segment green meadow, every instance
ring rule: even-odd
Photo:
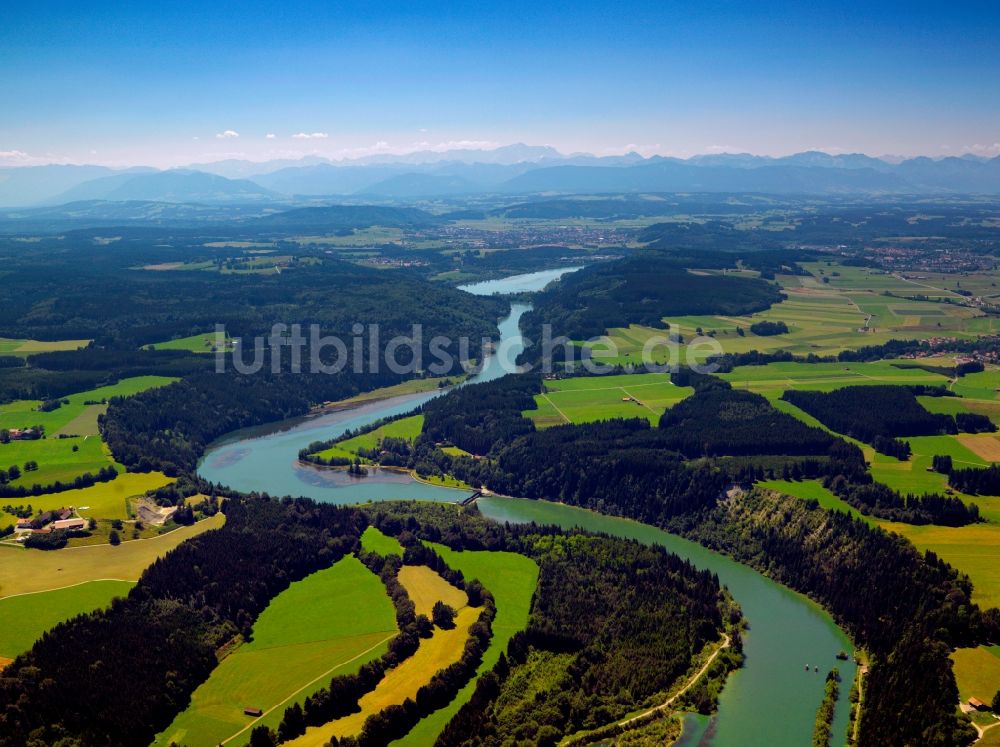
[[[328,459],[332,457],[355,458],[359,449],[375,449],[383,438],[389,437],[400,438],[412,441],[422,432],[424,415],[419,414],[387,423],[374,430],[368,432],[340,442],[325,450],[318,452],[318,456]]]
[[[987,704],[991,703],[995,694],[1000,690],[1000,657],[995,647],[980,646],[976,648],[961,648],[954,651],[951,656],[960,698],[964,702],[973,696]]]
[[[402,556],[404,550],[396,538],[386,535],[373,526],[368,526],[362,534],[361,539],[361,544],[363,549],[368,552],[373,552],[384,557],[391,555]]]
[[[804,480],[800,481],[784,480],[766,480],[756,483],[762,487],[806,500],[816,500],[820,506],[826,509],[839,511],[861,519],[872,525],[876,524],[871,518],[863,515],[857,510],[832,493],[817,480]]]
[[[104,411],[106,401],[114,397],[128,397],[151,388],[171,383],[177,379],[161,376],[142,376],[123,379],[115,384],[77,393],[64,397],[68,402],[49,412],[39,412],[37,408],[43,403],[38,400],[20,400],[0,405],[0,429],[21,428],[40,425],[44,427],[48,436],[55,436],[61,433],[84,436],[97,435],[96,414]],[[93,413],[93,417],[86,417],[88,413]]]
[[[688,387],[677,387],[670,382],[668,374],[662,372],[584,377],[544,381],[544,393],[535,396],[537,409],[524,411],[523,415],[533,420],[538,428],[567,423],[579,424],[614,418],[645,418],[655,425],[665,410],[691,394],[693,390]]]
[[[96,474],[99,469],[112,465],[112,461],[99,437],[92,436],[70,438],[48,438],[35,440],[13,441],[0,445],[0,468],[7,469],[14,464],[21,469],[21,477],[10,481],[12,485],[29,487],[35,484],[47,485],[56,481],[71,482],[75,477],[88,472]],[[37,462],[38,470],[26,471],[23,466],[30,461]]]
[[[112,465],[113,461],[99,436],[97,419],[106,409],[106,402],[115,397],[128,397],[151,388],[166,385],[177,379],[159,376],[142,376],[123,379],[115,384],[68,395],[60,407],[47,413],[37,410],[42,403],[36,400],[20,400],[0,405],[0,429],[40,426],[45,428],[46,438],[34,440],[19,440],[0,445],[0,469],[7,469],[14,464],[21,469],[22,475],[10,484],[17,486],[47,485],[57,481],[69,483],[78,476],[88,472],[94,474],[102,468]],[[38,470],[26,471],[23,466],[28,462],[37,462]]]
[[[13,658],[30,649],[33,643],[45,632],[59,623],[81,614],[105,607],[116,597],[126,596],[134,584],[128,581],[96,580],[65,588],[10,597],[0,598],[0,658]]]
[[[235,744],[246,744],[251,727],[261,724],[277,728],[286,707],[325,687],[333,676],[355,671],[364,663],[379,657],[396,631],[394,608],[381,581],[352,555],[292,585],[272,600],[253,626],[252,641],[242,644],[222,660],[209,679],[194,692],[190,704],[156,740],[155,744],[184,744],[190,747],[209,747],[232,740]],[[247,707],[262,709],[266,714],[259,720],[243,714]]]
[[[478,677],[491,670],[515,633],[524,629],[527,625],[532,599],[538,578],[538,565],[532,560],[516,553],[480,551],[455,551],[443,545],[432,544],[433,549],[438,552],[450,567],[461,571],[467,580],[479,579],[494,596],[498,613],[493,623],[493,638],[474,679],[462,689],[450,704],[421,720],[408,735],[391,744],[417,747],[432,744],[457,711],[471,698]]]
[[[200,353],[216,353],[216,343],[217,337],[215,332],[207,332],[153,344],[149,347],[160,350],[179,350]],[[228,348],[233,343],[227,335],[225,339],[225,344]]]
[[[950,527],[931,525],[920,526],[880,521],[878,525],[906,537],[921,551],[930,550],[962,572],[969,576],[974,586],[972,600],[984,608],[1000,606],[1000,497],[975,496],[972,500],[979,506],[984,522],[961,527]]]

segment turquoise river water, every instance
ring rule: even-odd
[[[519,523],[534,521],[600,531],[666,547],[701,568],[714,570],[742,607],[750,626],[744,640],[745,666],[730,676],[721,696],[718,713],[714,717],[687,716],[681,745],[723,747],[802,747],[810,743],[816,713],[823,696],[825,674],[837,665],[843,678],[834,727],[834,744],[845,743],[849,716],[848,692],[856,671],[853,661],[836,661],[838,650],[853,651],[849,638],[818,605],[748,567],[684,539],[643,524],[554,503],[492,496],[478,501],[482,513],[495,520]],[[435,392],[385,399],[348,410],[287,421],[232,433],[211,446],[200,464],[199,473],[203,478],[244,491],[259,491],[277,495],[302,495],[326,502],[344,504],[397,499],[456,501],[465,497],[467,492],[421,483],[404,474],[381,470],[364,479],[351,478],[341,471],[317,469],[297,463],[298,451],[314,441],[328,439],[388,416],[406,412],[440,394]],[[499,323],[502,340],[473,381],[488,381],[515,371],[514,361],[522,349],[518,320],[531,307],[513,303],[510,314]],[[537,291],[564,273],[579,268],[564,268],[464,286],[464,290],[483,295]]]

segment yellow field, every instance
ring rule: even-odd
[[[333,736],[340,737],[359,734],[368,717],[379,712],[390,705],[401,704],[408,698],[415,699],[418,690],[437,672],[458,661],[461,657],[470,626],[478,619],[481,609],[463,607],[455,618],[455,628],[448,630],[435,629],[433,637],[422,641],[416,653],[396,668],[389,671],[375,690],[360,698],[361,711],[322,726],[308,729],[306,734],[287,744],[297,747],[323,747]]]
[[[143,570],[185,540],[209,530],[221,527],[226,518],[221,513],[188,527],[183,527],[155,538],[125,542],[119,546],[103,545],[44,552],[5,547],[0,549],[0,598],[19,594],[51,590],[97,580],[114,580],[137,581]]]
[[[983,459],[989,462],[1000,461],[1000,440],[994,434],[963,434],[956,436],[957,441]]]
[[[415,606],[416,614],[424,614],[430,617],[433,606],[438,601],[442,601],[455,609],[459,609],[467,604],[467,598],[464,592],[448,583],[444,578],[426,566],[411,566],[407,565],[402,567],[399,573],[399,581],[403,585]]]
[[[322,747],[334,737],[340,738],[360,733],[367,718],[389,706],[401,704],[407,699],[415,699],[418,690],[437,672],[457,662],[461,657],[470,626],[479,618],[481,608],[468,608],[466,594],[448,584],[440,575],[423,566],[404,566],[399,575],[400,581],[417,607],[417,613],[429,614],[434,602],[443,601],[458,609],[454,628],[447,630],[435,628],[432,638],[422,640],[415,654],[387,673],[375,690],[359,699],[360,711],[319,727],[310,727],[305,734],[287,744],[297,747]]]
[[[877,522],[885,529],[896,532],[909,540],[921,552],[931,550],[945,561],[970,577],[974,586],[972,600],[983,608],[1000,606],[1000,525],[990,509],[991,505],[1000,504],[1000,499],[995,498],[977,497],[976,500],[988,522],[961,527],[950,527],[931,525],[919,526],[908,524],[888,522]]]
[[[75,489],[47,495],[0,499],[0,505],[23,505],[30,504],[36,512],[57,509],[63,507],[75,507],[80,515],[85,518],[110,519],[128,519],[127,499],[170,484],[174,480],[157,471],[148,473],[121,473],[111,482],[99,483],[87,488]],[[12,515],[4,512],[0,516],[0,526],[13,522]]]

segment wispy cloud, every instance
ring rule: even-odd
[[[970,146],[965,146],[963,149],[964,152],[985,156],[993,156],[1000,155],[1000,142],[996,142],[991,144],[974,144]]]
[[[292,138],[297,139],[327,139],[329,136],[329,134],[324,132],[316,132],[310,133],[300,132],[293,135],[292,134]]]
[[[272,140],[276,138],[276,135],[273,133],[268,133],[265,135],[266,139]]]
[[[235,139],[240,137],[240,134],[234,130],[228,129],[216,134],[215,137],[218,139]]]

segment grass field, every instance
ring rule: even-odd
[[[159,472],[148,473],[122,473],[110,482],[99,483],[87,488],[75,489],[47,495],[0,499],[0,505],[31,505],[36,512],[64,507],[75,507],[80,515],[86,518],[109,519],[128,519],[127,499],[171,483],[174,480]],[[6,512],[0,512],[0,526],[5,526],[15,521],[14,517]]]
[[[740,366],[727,373],[719,373],[719,377],[729,382],[734,388],[745,389],[767,396],[778,396],[786,390],[830,391],[852,385],[896,384],[903,385],[945,385],[949,382],[946,376],[917,368],[901,368],[900,365],[912,364],[912,361],[879,361],[868,363],[847,362],[825,363],[777,362],[761,366]]]
[[[615,418],[645,418],[655,424],[666,409],[692,394],[692,388],[674,386],[666,373],[641,373],[560,379],[545,382],[545,392],[534,397],[538,409],[525,411],[523,415],[533,420],[538,428],[567,423],[584,423]]]
[[[220,513],[213,517],[148,540],[122,542],[120,546],[105,545],[48,551],[30,551],[14,547],[0,546],[0,599],[19,594],[53,590],[98,580],[119,580],[135,582],[146,567],[185,540],[211,529],[221,527],[226,517]]]
[[[423,414],[419,414],[390,422],[374,430],[340,442],[330,448],[317,453],[323,458],[340,457],[352,459],[357,455],[358,449],[375,449],[382,439],[388,437],[403,438],[411,441],[421,434],[424,418]]]
[[[20,400],[0,405],[0,429],[21,428],[39,425],[44,426],[48,437],[64,433],[83,436],[88,435],[97,435],[96,422],[96,413],[103,411],[103,404],[85,404],[91,402],[100,403],[117,396],[127,397],[154,387],[163,386],[177,380],[175,378],[156,376],[141,376],[124,379],[115,384],[69,395],[63,398],[69,402],[50,412],[38,412],[37,408],[42,402],[38,400]],[[89,412],[94,413],[92,418],[80,422],[82,427],[70,429],[69,425]],[[92,426],[85,430],[82,424],[92,422]]]
[[[806,500],[816,500],[820,506],[828,510],[835,510],[847,513],[872,525],[876,524],[871,518],[865,516],[828,490],[818,480],[804,480],[800,481],[782,480],[765,480],[756,483],[762,487]]]
[[[362,548],[367,551],[376,553],[383,556],[395,555],[402,556],[403,552],[403,548],[395,538],[386,535],[373,526],[368,526],[362,534],[361,539]]]
[[[672,333],[680,333],[688,342],[700,327],[704,334],[712,333],[725,352],[788,350],[797,354],[829,355],[861,346],[882,343],[890,339],[922,339],[942,335],[968,337],[1000,331],[1000,320],[986,316],[979,310],[960,305],[882,295],[885,291],[900,296],[961,299],[953,290],[933,283],[955,282],[946,276],[929,276],[922,280],[906,279],[876,270],[815,262],[802,264],[808,275],[780,275],[777,279],[787,298],[764,312],[745,316],[681,316],[664,318]],[[608,330],[605,338],[592,347],[612,350],[617,354],[607,360],[623,363],[640,361],[643,348],[654,338],[662,338],[667,332],[666,327],[633,326]],[[773,336],[756,336],[749,330],[752,323],[763,320],[786,322],[789,333]],[[667,360],[667,350],[661,346],[653,355],[658,363]]]
[[[433,605],[434,590],[452,600],[457,611],[454,628],[446,631],[436,627],[431,638],[422,640],[417,651],[395,668],[388,671],[375,690],[364,695],[359,701],[360,711],[322,726],[309,728],[304,735],[288,743],[297,747],[322,747],[332,738],[359,734],[367,718],[389,706],[402,703],[408,698],[414,699],[418,690],[437,672],[458,661],[461,657],[470,626],[479,618],[481,609],[468,607],[466,594],[449,585],[438,575],[425,567],[417,567],[427,572],[400,574],[400,580],[413,600],[421,599],[416,612],[426,611],[428,602]],[[436,576],[437,581],[430,580],[429,576]],[[414,567],[404,566],[404,571]]]
[[[179,350],[200,353],[215,353],[217,337],[215,332],[206,332],[150,345],[153,349],[164,350]],[[225,349],[231,349],[232,345],[231,338],[225,337]]]
[[[987,704],[991,703],[995,694],[1000,690],[1000,657],[995,650],[982,646],[975,648],[961,648],[954,651],[951,657],[954,664],[954,671],[961,701],[965,702],[971,697],[975,697]]]
[[[110,581],[95,581],[63,589],[28,594],[0,599],[0,657],[12,658],[28,650],[43,633],[59,623],[81,614],[105,607],[113,598],[127,595],[134,583],[127,581]]]
[[[396,632],[395,611],[381,581],[353,556],[293,584],[270,603],[253,626],[253,640],[238,648],[221,662],[209,679],[194,692],[191,703],[157,739],[155,744],[183,743],[189,747],[209,747],[231,740],[239,745],[248,742],[250,728],[261,723],[272,726],[279,724],[285,708],[327,685],[334,675],[354,671],[362,664],[381,655]],[[265,710],[265,717],[258,719],[242,714],[246,706]]]
[[[21,477],[11,481],[11,485],[29,487],[35,484],[48,485],[57,481],[68,483],[78,476],[88,472],[95,475],[101,469],[113,464],[100,438],[95,436],[62,439],[52,438],[13,441],[0,445],[0,464],[5,468],[15,465],[21,468]],[[35,461],[39,467],[34,471],[26,471],[24,465],[30,461]]]
[[[89,344],[91,340],[42,341],[23,339],[0,338],[0,354],[7,355],[27,355],[36,353],[47,352],[75,350]]]
[[[459,552],[442,545],[431,544],[451,568],[461,570],[466,580],[479,579],[494,596],[498,613],[493,623],[493,637],[477,672],[477,678],[493,668],[512,636],[526,627],[539,570],[535,561],[522,555],[507,552],[463,551]],[[423,747],[432,743],[463,704],[470,699],[475,688],[474,679],[461,690],[450,704],[421,720],[407,736],[393,743],[398,747]]]

